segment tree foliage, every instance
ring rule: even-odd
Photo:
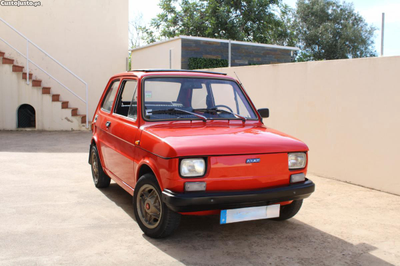
[[[181,35],[186,35],[254,42],[265,43],[278,43],[282,37],[279,30],[283,25],[276,11],[279,10],[280,0],[180,0],[160,0],[160,6],[162,11],[151,23],[151,27],[147,29],[147,40],[152,41],[164,38],[170,38]]]
[[[129,41],[130,49],[132,49],[140,46],[141,45],[141,41],[144,33],[145,27],[142,22],[143,20],[143,16],[140,12],[134,19],[129,22],[128,31],[129,29]]]
[[[361,15],[354,11],[352,4],[342,3],[336,0],[298,0],[292,28],[295,29],[298,45],[301,51],[297,59],[298,61],[323,60],[377,56],[373,46],[373,37],[375,29],[367,24]]]
[[[291,8],[280,0],[160,0],[160,7],[163,11],[152,20],[149,27],[141,28],[144,38],[148,43],[181,35],[195,36],[262,43],[275,44],[299,47],[301,50],[297,57],[296,61],[324,60],[376,56],[373,40],[375,29],[367,24],[363,17],[354,11],[352,4],[342,3],[338,0],[298,0],[296,9]]]
[[[195,69],[218,68],[221,67],[228,67],[228,60],[224,59],[201,58],[195,58],[191,57],[188,61],[188,69],[192,70]]]

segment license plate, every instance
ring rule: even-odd
[[[263,219],[275,218],[279,217],[280,213],[280,204],[275,204],[277,205],[272,205],[256,207],[240,208],[237,209],[221,210],[220,220],[220,224],[234,223],[237,222],[247,221]]]

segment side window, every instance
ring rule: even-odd
[[[131,118],[135,120],[137,119],[137,80],[123,80],[122,83],[119,96],[117,103],[115,107],[115,113],[124,116]]]
[[[109,87],[106,95],[103,101],[101,108],[103,111],[110,112],[119,86],[119,80],[114,80]]]

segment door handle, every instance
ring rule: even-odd
[[[105,125],[108,129],[109,128],[111,124],[110,120],[109,122],[108,120]]]

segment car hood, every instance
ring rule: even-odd
[[[276,130],[262,126],[233,126],[229,125],[225,126],[201,125],[182,126],[160,125],[153,125],[155,126],[144,127],[141,136],[140,147],[156,155],[166,158],[197,156],[258,154],[303,151],[308,151],[308,146],[301,141]]]

